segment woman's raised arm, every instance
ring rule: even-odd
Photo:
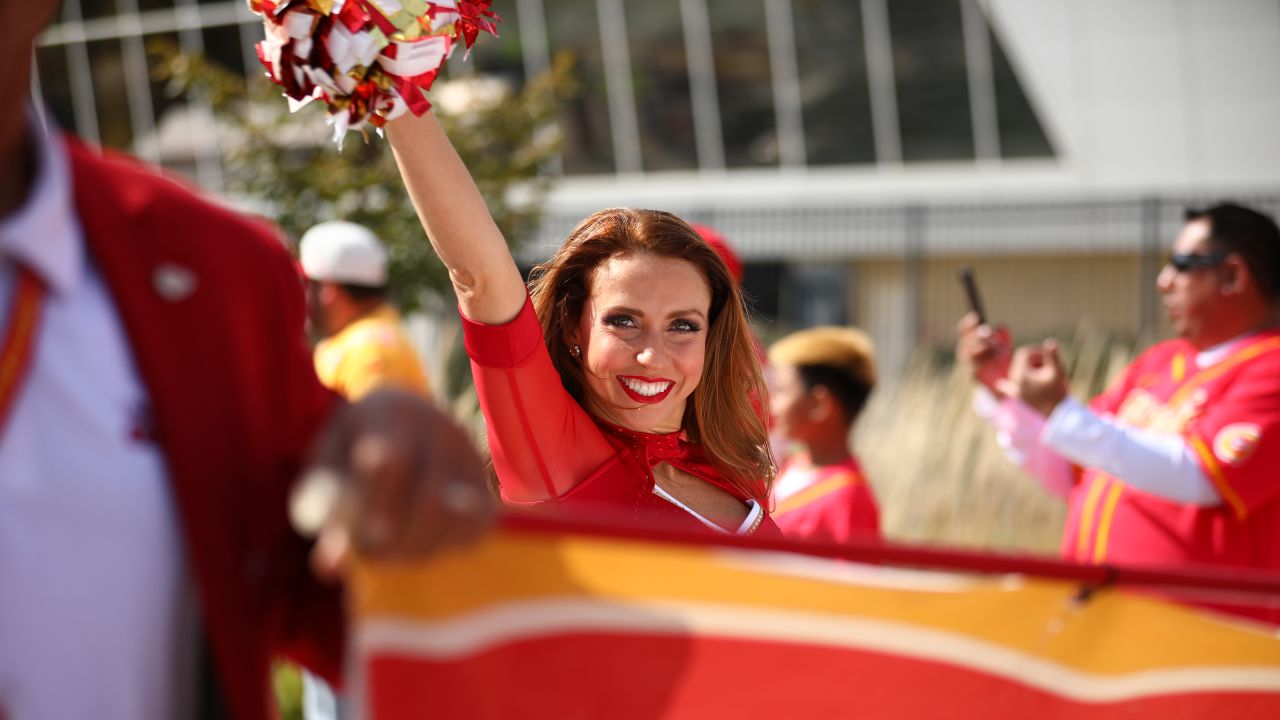
[[[526,288],[510,251],[470,174],[432,113],[428,112],[418,117],[409,112],[387,124],[387,130],[398,166],[414,207],[434,249],[448,270],[462,312],[468,319],[487,324],[501,324],[514,319],[525,303]]]

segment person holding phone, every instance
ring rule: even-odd
[[[959,321],[957,354],[986,394],[985,413],[995,420],[1008,455],[1070,503],[1060,554],[1078,562],[1156,565],[1213,565],[1280,570],[1280,421],[1280,232],[1272,218],[1239,205],[1225,204],[1190,212],[1156,284],[1179,338],[1157,344],[1139,356],[1110,388],[1086,405],[1071,397],[1058,345],[1054,340],[1013,350],[1007,333],[980,322],[974,312]]]

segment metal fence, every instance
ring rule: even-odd
[[[753,305],[758,330],[766,340],[801,327],[827,323],[863,325],[877,340],[883,364],[892,371],[919,349],[950,346],[955,323],[966,308],[955,274],[962,265],[975,266],[993,319],[1008,324],[1017,336],[1027,338],[1074,331],[1082,322],[1127,341],[1146,344],[1170,332],[1154,285],[1186,210],[1228,200],[1280,215],[1280,190],[1259,190],[1228,194],[1194,194],[1089,200],[858,205],[802,207],[708,208],[695,205],[671,209],[689,220],[720,229],[747,263],[744,287]],[[526,249],[527,260],[539,260],[562,241],[585,214],[566,213],[548,215],[537,238]]]

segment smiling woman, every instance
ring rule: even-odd
[[[501,491],[506,502],[660,526],[742,533],[779,533],[765,511],[774,470],[763,419],[765,391],[738,287],[719,255],[685,222],[666,212],[617,208],[600,211],[585,219],[548,261],[536,268],[527,291],[505,244],[467,173],[432,116],[397,119],[387,127],[406,185],[433,246],[451,273],[463,317],[466,342]]]

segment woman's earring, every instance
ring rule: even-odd
[[[573,357],[577,358],[581,356],[581,350],[580,345],[574,344],[570,346],[570,353]]]

